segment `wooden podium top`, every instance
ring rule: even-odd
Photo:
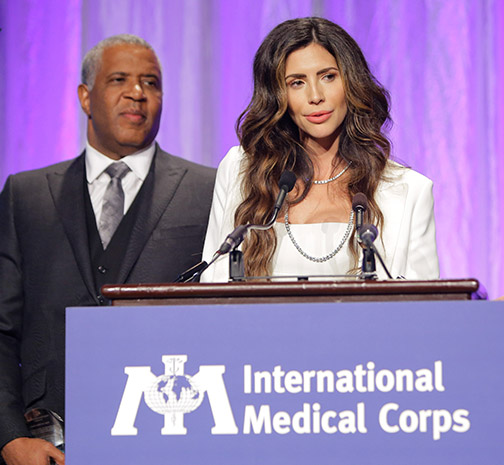
[[[225,283],[188,283],[166,284],[110,285],[103,286],[102,291],[103,296],[112,301],[112,305],[119,306],[150,305],[196,305],[258,303],[327,302],[411,301],[440,300],[470,300],[479,287],[479,283],[476,279],[419,281],[398,280],[366,281],[356,279],[352,280],[278,282],[249,281]]]

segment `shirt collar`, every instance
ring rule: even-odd
[[[154,154],[156,150],[156,144],[153,142],[150,146],[145,149],[122,158],[121,159],[140,180],[144,181],[149,171]],[[90,184],[95,181],[114,160],[113,160],[92,147],[87,140],[86,146],[85,159],[87,182]]]

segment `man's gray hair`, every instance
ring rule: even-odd
[[[113,46],[126,44],[142,46],[150,50],[154,53],[160,69],[161,71],[161,65],[155,51],[149,43],[140,37],[130,34],[118,34],[104,39],[87,52],[82,62],[81,75],[81,80],[84,85],[85,83],[90,91],[93,88],[98,71],[101,65],[102,56],[105,49]]]

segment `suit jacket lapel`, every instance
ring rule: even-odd
[[[96,299],[96,292],[92,273],[87,232],[85,213],[85,173],[84,154],[81,154],[70,166],[66,171],[47,174],[49,188],[75,257],[76,261],[84,282],[91,295]]]
[[[174,196],[187,169],[174,166],[169,156],[158,147],[152,163],[151,168],[142,188],[141,196],[141,204],[137,218],[133,227],[128,247],[125,253],[121,268],[119,272],[118,279],[118,283],[125,283],[133,267],[152,233]]]
[[[404,214],[405,204],[408,192],[408,186],[403,182],[389,182],[385,181],[379,188],[376,195],[376,201],[381,207],[384,218],[384,229],[382,232],[382,237],[385,238],[382,249],[380,240],[376,240],[376,244],[379,249],[382,256],[389,264],[393,264],[399,240],[399,234],[401,230],[401,225],[404,218]]]

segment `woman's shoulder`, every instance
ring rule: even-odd
[[[407,167],[393,160],[388,160],[386,168],[385,168],[382,181],[383,187],[398,184],[406,184],[410,186],[414,186],[423,187],[428,185],[432,185],[432,181],[428,177],[409,167]]]
[[[219,167],[223,165],[225,166],[234,165],[240,165],[245,156],[244,152],[241,146],[232,146],[228,151],[221,161]]]
[[[242,165],[245,158],[242,148],[238,146],[233,146],[227,153],[220,162],[218,166],[216,178],[216,185],[225,190],[228,191],[236,189],[241,183],[242,174],[243,172]]]
[[[244,153],[240,146],[232,146],[229,150],[219,163],[218,168],[217,176],[220,177],[225,176],[234,175],[239,172],[242,161],[244,158]]]
[[[226,182],[233,180],[236,180],[240,175],[242,171],[242,166],[245,159],[245,155],[242,148],[239,146],[233,146],[227,153],[220,162],[218,167],[217,178],[220,179],[226,178]]]

